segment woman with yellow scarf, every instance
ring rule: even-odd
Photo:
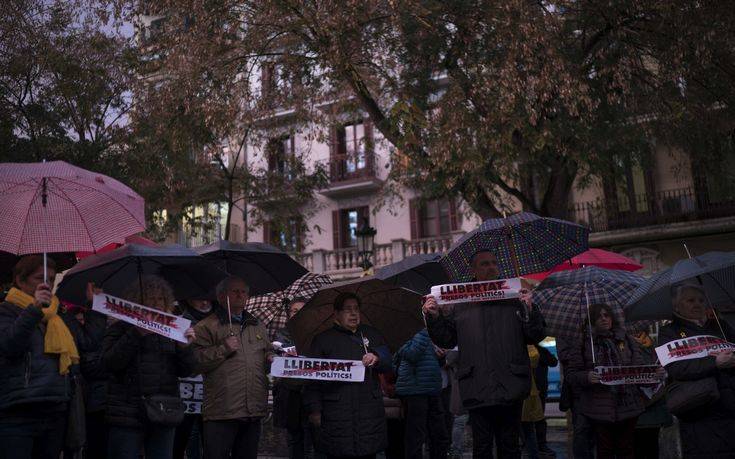
[[[59,300],[52,295],[50,286],[44,283],[42,256],[33,255],[22,258],[16,265],[13,272],[13,284],[0,308],[0,445],[0,458],[58,458],[62,449],[66,425],[69,396],[69,384],[67,377],[70,366],[79,362],[79,357],[73,337],[63,320],[59,316]],[[55,264],[49,259],[48,268],[48,278],[53,279],[55,275]]]

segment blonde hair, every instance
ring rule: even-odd
[[[153,275],[143,275],[141,279],[135,281],[130,284],[124,293],[123,298],[129,301],[145,305],[151,307],[156,307],[145,303],[145,299],[151,297],[156,293],[161,293],[165,300],[166,305],[164,311],[170,313],[174,310],[175,297],[172,289],[170,285],[166,280],[159,276]],[[141,285],[142,287],[142,295],[141,292]]]

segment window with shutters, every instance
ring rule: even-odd
[[[364,177],[373,176],[373,150],[372,127],[370,123],[362,121],[358,121],[338,126],[333,129],[332,138],[331,166],[330,171],[332,181],[341,181]]]
[[[275,138],[268,139],[267,148],[268,168],[270,172],[276,172],[282,175],[287,180],[293,179],[293,172],[292,167],[295,156],[295,139],[293,135],[289,135]]]
[[[427,201],[422,203],[417,199],[409,201],[411,220],[411,239],[435,238],[449,236],[451,232],[459,230],[460,222],[460,218],[455,201],[447,199]]]
[[[355,232],[362,224],[366,217],[369,225],[369,208],[365,206],[354,208],[344,209],[333,211],[333,241],[335,249],[355,247],[357,243]]]

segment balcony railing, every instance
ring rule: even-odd
[[[576,222],[590,227],[592,232],[608,231],[629,228],[730,216],[735,215],[735,198],[714,200],[707,192],[698,192],[691,188],[678,189],[661,191],[651,194],[639,194],[634,196],[633,203],[628,198],[615,204],[601,200],[574,204],[570,211],[570,218]]]
[[[329,161],[330,183],[335,183],[364,180],[363,179],[377,178],[376,161],[374,153],[366,151],[363,155],[351,154],[332,156]]]

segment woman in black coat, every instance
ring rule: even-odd
[[[58,459],[62,448],[67,421],[70,392],[69,375],[70,364],[78,362],[78,354],[71,334],[58,314],[59,302],[51,293],[50,286],[44,283],[43,260],[39,255],[23,257],[15,266],[13,274],[13,285],[0,308],[0,446],[0,458],[24,458]],[[62,353],[46,351],[45,345],[52,328],[61,333],[71,352],[62,362]],[[49,280],[55,278],[55,265],[49,258],[47,272]]]
[[[387,437],[385,411],[377,373],[391,371],[391,360],[390,353],[380,332],[372,327],[360,324],[360,299],[352,293],[339,294],[335,301],[335,323],[334,327],[314,337],[308,356],[332,359],[361,360],[366,367],[363,383],[319,381],[308,385],[305,394],[305,403],[310,421],[317,431],[317,449],[332,458],[351,457],[370,458],[387,447]]]
[[[108,459],[138,459],[141,450],[145,449],[145,456],[158,459],[168,459],[172,458],[175,427],[156,425],[147,420],[142,397],[160,395],[179,396],[178,377],[190,375],[193,367],[193,358],[189,348],[163,336],[152,333],[119,320],[109,327],[103,342],[102,361],[111,375],[108,386],[106,419],[109,426]],[[138,282],[134,283],[126,296],[128,300],[167,312],[172,311],[174,298],[171,289],[163,279],[153,276],[146,276],[142,278],[143,296],[142,301]]]
[[[669,383],[695,381],[711,377],[715,379],[720,395],[719,400],[678,415],[683,454],[687,458],[735,458],[735,354],[731,351],[701,358],[685,360],[668,364],[665,368],[669,377]],[[708,319],[706,313],[707,302],[703,290],[697,285],[681,285],[674,288],[673,297],[674,321],[659,331],[659,342],[663,344],[684,338],[702,335],[717,336],[735,343],[735,332],[724,321],[720,321],[722,329],[715,320]]]

